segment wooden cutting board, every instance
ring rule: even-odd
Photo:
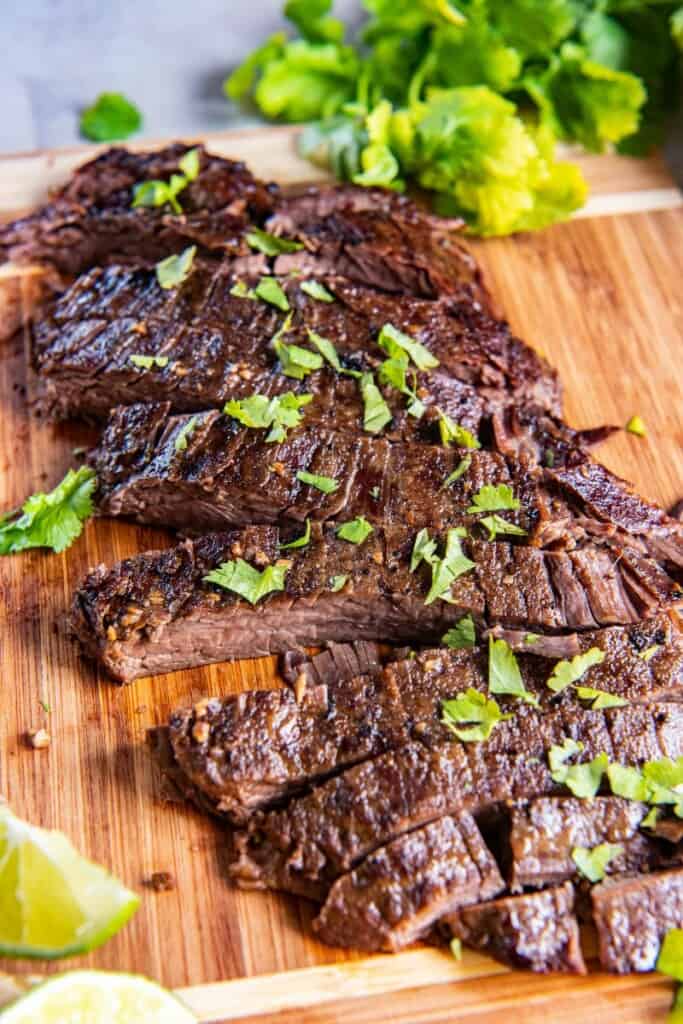
[[[273,684],[275,661],[265,660],[180,672],[120,689],[82,660],[61,627],[75,584],[89,567],[172,542],[166,532],[109,521],[89,523],[82,538],[64,556],[32,552],[0,562],[0,652],[3,670],[0,716],[0,790],[19,814],[42,826],[62,828],[82,851],[109,868],[142,895],[142,906],[131,923],[96,954],[54,966],[7,962],[6,969],[22,973],[88,965],[141,972],[179,990],[201,1021],[290,1022],[294,1024],[469,1021],[487,1024],[510,1012],[522,1024],[600,1019],[601,1024],[662,1021],[671,996],[670,984],[656,975],[619,978],[597,973],[577,980],[512,972],[484,956],[466,952],[459,964],[443,951],[420,946],[394,957],[362,958],[323,946],[311,934],[312,905],[281,895],[237,892],[227,881],[224,837],[220,827],[185,806],[162,803],[158,777],[144,745],[145,729],[165,720],[172,707],[206,696]],[[622,433],[605,445],[601,456],[611,469],[634,481],[643,494],[667,507],[683,496],[683,314],[679,289],[683,274],[683,209],[680,195],[660,160],[637,161],[614,157],[580,157],[593,191],[589,205],[575,221],[531,236],[472,242],[494,293],[518,333],[557,364],[566,388],[566,418],[576,426],[626,422],[633,413],[641,414],[649,429],[646,440]],[[49,425],[31,415],[24,337],[21,332],[0,344],[0,510],[18,505],[30,492],[51,487],[74,462],[73,448],[91,441],[93,431],[77,424]],[[48,187],[61,182],[90,149],[13,156],[0,159],[0,216],[9,217],[43,200]],[[320,177],[295,155],[291,129],[267,129],[206,139],[212,150],[246,160],[257,174],[289,182]],[[28,306],[39,275],[6,267],[0,274],[0,304],[5,323]],[[29,750],[23,739],[26,730],[43,726],[53,735],[49,750]],[[155,871],[170,871],[176,883],[171,891],[156,893],[143,883]]]

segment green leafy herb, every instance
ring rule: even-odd
[[[659,644],[653,644],[647,648],[640,651],[637,656],[646,662],[649,662],[652,657],[660,650],[662,649],[663,645]]]
[[[646,437],[646,428],[644,423],[640,416],[635,415],[630,418],[625,427],[626,431],[640,437]]]
[[[76,471],[70,469],[61,482],[49,493],[37,493],[28,498],[24,504],[19,515],[10,514],[0,518],[0,556],[20,552],[29,548],[46,547],[58,553],[69,547],[81,533],[83,522],[93,514],[92,496],[97,484],[94,470],[84,465]]]
[[[161,288],[167,290],[176,287],[185,281],[191,271],[196,251],[196,245],[191,245],[179,254],[174,254],[156,264],[155,272],[157,280]]]
[[[380,496],[380,486],[373,486],[370,490],[371,497],[375,500],[379,500]]]
[[[532,646],[538,642],[541,638],[541,635],[534,633],[530,632],[525,634],[524,639],[524,643],[527,645]]]
[[[475,514],[485,511],[490,512],[505,510],[518,510],[521,502],[515,498],[511,487],[505,483],[496,486],[487,484],[482,486],[472,500],[472,504],[467,509],[468,513]]]
[[[306,294],[313,299],[327,303],[332,303],[336,301],[335,296],[321,283],[315,280],[301,281],[300,289]]]
[[[141,128],[142,118],[138,108],[121,93],[105,92],[100,94],[91,106],[83,110],[80,120],[80,134],[94,142],[105,142],[126,139]]]
[[[436,540],[431,538],[427,529],[423,528],[418,533],[415,539],[411,555],[410,572],[414,572],[423,560],[431,565],[433,561],[437,548],[437,544]]]
[[[305,522],[305,527],[304,534],[300,537],[287,543],[281,545],[281,550],[303,548],[309,544],[311,536],[311,524],[310,519],[307,518]]]
[[[604,651],[596,647],[592,647],[584,653],[578,654],[569,661],[563,660],[556,664],[546,684],[555,694],[562,691],[568,686],[577,683],[591,667],[603,662],[606,656]]]
[[[462,618],[450,629],[444,635],[441,642],[450,649],[461,649],[474,647],[476,643],[476,634],[475,625],[470,613]]]
[[[584,686],[577,686],[576,691],[580,700],[592,701],[590,709],[595,710],[612,707],[626,706],[629,703],[624,699],[616,695],[603,690]]]
[[[290,304],[279,282],[276,278],[268,276],[264,276],[259,281],[254,291],[255,296],[287,313],[290,309]]]
[[[460,961],[462,958],[462,941],[458,938],[454,938],[449,942],[449,947],[451,954],[456,961]]]
[[[649,829],[653,829],[656,827],[658,819],[661,813],[657,807],[652,807],[640,822],[640,828]]]
[[[505,640],[489,637],[488,685],[490,693],[513,696],[534,706],[538,706],[538,700],[533,694],[526,690],[518,663],[514,653],[511,648]]]
[[[179,168],[182,174],[172,174],[168,183],[161,180],[150,180],[139,184],[134,187],[134,197],[131,208],[144,207],[160,207],[168,204],[176,215],[183,212],[177,196],[196,178],[199,172],[199,149],[194,149],[186,152],[179,162]]]
[[[315,488],[326,494],[331,494],[338,490],[340,484],[335,479],[322,475],[313,474],[306,471],[299,471],[296,475],[298,480]]]
[[[205,581],[213,583],[240,596],[253,605],[257,604],[263,597],[270,593],[284,590],[285,575],[291,563],[283,562],[267,566],[264,570],[260,571],[241,558],[236,560],[222,563],[214,570],[203,577]]]
[[[508,535],[525,536],[528,531],[514,524],[507,521],[497,514],[493,514],[484,517],[479,521],[482,526],[486,528],[488,535],[488,539],[492,541],[500,534]]]
[[[344,372],[337,352],[333,344],[327,339],[310,330],[307,333],[310,341],[317,349],[321,356],[339,373]]]
[[[189,421],[186,422],[177,433],[174,444],[174,448],[177,452],[187,450],[189,437],[191,437],[197,425],[197,416],[192,416]]]
[[[295,241],[279,237],[257,228],[254,228],[245,234],[246,241],[250,248],[261,252],[268,256],[276,256],[282,254],[295,252],[304,248],[303,244]]]
[[[284,441],[288,430],[299,425],[304,420],[300,409],[312,401],[312,395],[308,394],[297,395],[291,391],[271,398],[257,394],[244,399],[229,401],[224,407],[223,412],[250,428],[271,429],[265,439],[267,443]]]
[[[590,849],[581,847],[574,847],[571,852],[571,856],[580,874],[593,883],[599,882],[605,877],[606,869],[610,862],[623,853],[623,845],[604,842]]]
[[[479,441],[465,428],[456,423],[446,414],[439,409],[439,428],[441,443],[445,446],[449,446],[452,442],[458,447],[462,447],[474,449],[478,449],[482,446]]]
[[[583,744],[567,738],[561,746],[552,746],[548,754],[551,771],[551,776],[555,782],[565,785],[576,796],[580,798],[590,798],[596,795],[609,764],[607,753],[601,753],[591,761],[572,764],[566,763],[583,750]]]
[[[355,519],[344,524],[339,527],[336,532],[338,537],[351,543],[358,545],[364,542],[374,530],[373,526],[361,515]]]
[[[445,550],[443,555],[440,559],[434,554],[431,559],[432,578],[431,586],[424,603],[428,605],[439,599],[452,603],[450,592],[453,582],[462,575],[470,571],[475,567],[475,563],[465,556],[462,550],[461,543],[462,531],[458,528],[448,529]]]
[[[179,161],[179,167],[188,182],[194,181],[198,177],[200,168],[199,152],[199,148],[194,148],[187,151]]]
[[[248,287],[244,281],[238,279],[230,290],[230,294],[236,297],[257,300],[258,298],[254,289]]]
[[[301,347],[295,344],[286,344],[276,337],[273,343],[274,348],[281,364],[284,375],[297,380],[302,380],[311,373],[323,367],[323,359],[320,354]]]
[[[444,481],[440,490],[444,490],[461,477],[467,472],[471,465],[472,460],[471,456],[467,455],[459,462],[457,467],[453,471]]]
[[[378,337],[378,344],[392,359],[401,353],[405,353],[419,370],[428,370],[439,366],[439,360],[434,357],[426,347],[390,324],[385,324],[382,328]]]
[[[49,704],[46,700],[40,699],[38,702],[45,714],[51,714],[51,708]]]
[[[380,433],[383,429],[392,419],[392,413],[376,384],[372,373],[363,373],[360,379],[360,389],[364,404],[364,417],[363,426],[365,431],[374,434]]]
[[[453,700],[441,700],[442,723],[463,742],[480,742],[488,739],[494,727],[501,721],[513,717],[509,714],[503,715],[496,700],[470,687]]]
[[[564,774],[568,767],[567,762],[573,757],[583,752],[584,746],[581,741],[576,741],[570,738],[566,738],[561,745],[553,745],[548,752],[548,757],[549,765],[555,781],[564,781]],[[562,775],[562,779],[555,779],[555,775]]]
[[[645,801],[647,797],[647,786],[640,770],[631,766],[626,766],[616,763],[610,763],[607,769],[608,780],[613,794],[631,800]]]
[[[333,593],[339,592],[345,585],[348,579],[348,574],[343,574],[332,577],[330,589]]]
[[[408,413],[418,419],[424,414],[425,408],[417,394],[417,381],[416,374],[412,372],[412,388],[408,383],[409,361],[408,355],[397,348],[397,354],[393,357],[384,361],[380,366],[378,372],[379,380],[382,385],[394,387],[409,399],[408,408]]]
[[[130,356],[130,362],[139,369],[151,369],[154,367],[162,369],[168,365],[169,361],[169,357],[165,356],[155,356],[139,354],[134,354]]]
[[[660,951],[656,966],[657,971],[683,983],[683,929],[677,928],[672,928],[665,935]]]

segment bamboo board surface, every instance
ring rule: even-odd
[[[542,978],[509,970],[485,957],[467,951],[459,964],[441,950],[418,947],[395,957],[362,958],[325,947],[313,938],[309,924],[315,910],[304,902],[278,895],[235,891],[225,879],[225,846],[220,828],[187,807],[161,802],[159,781],[144,744],[145,729],[166,719],[171,708],[206,696],[272,684],[276,667],[271,659],[185,671],[119,689],[81,659],[60,626],[75,586],[88,567],[172,542],[169,533],[133,525],[101,521],[89,523],[82,538],[64,556],[31,552],[0,563],[0,650],[3,672],[0,712],[0,791],[19,814],[38,824],[63,829],[84,853],[106,865],[142,896],[142,907],[129,925],[99,952],[49,969],[88,965],[141,972],[177,989],[203,1022],[239,1020],[293,1024],[471,1021],[487,1024],[512,1011],[521,1024],[583,1020],[599,1013],[602,1024],[662,1021],[670,998],[670,984],[657,976],[617,978],[595,973],[584,979]],[[576,426],[623,422],[637,412],[649,427],[646,440],[619,433],[601,451],[606,464],[666,507],[683,496],[682,347],[683,207],[662,162],[590,157],[581,159],[594,192],[582,218],[532,236],[472,242],[493,292],[517,332],[557,364],[565,387],[567,419]],[[0,343],[0,510],[18,505],[30,492],[51,487],[74,462],[72,449],[93,439],[89,428],[73,424],[51,426],[30,415],[31,385],[26,372],[25,337],[21,332]],[[46,188],[61,181],[84,156],[84,150],[0,158],[0,216],[9,217],[44,199]],[[318,176],[296,157],[289,128],[208,138],[211,149],[247,160],[257,174],[290,182]],[[0,274],[0,305],[6,318],[18,320],[40,277],[34,273],[4,267]],[[22,740],[27,729],[47,726],[53,742],[47,751],[31,751]],[[170,871],[176,881],[173,891],[156,893],[143,884],[153,871]],[[7,963],[6,969],[26,974],[44,966]]]

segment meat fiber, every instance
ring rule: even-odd
[[[655,968],[663,938],[671,928],[683,928],[683,869],[635,877],[609,878],[591,890],[593,918],[597,928],[601,967],[609,971],[620,973],[651,971]]]

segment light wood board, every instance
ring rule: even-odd
[[[53,967],[8,963],[8,969],[22,973],[85,965],[142,972],[178,990],[203,1021],[380,1022],[494,1021],[511,1012],[521,1024],[599,1018],[629,1024],[662,1020],[672,988],[658,976],[619,978],[596,974],[584,979],[542,978],[507,970],[487,958],[466,952],[460,964],[440,950],[419,947],[396,957],[361,958],[320,945],[311,934],[312,907],[291,897],[234,891],[226,881],[224,844],[220,828],[185,806],[164,804],[159,798],[158,778],[143,743],[146,728],[164,720],[173,707],[205,696],[272,684],[275,663],[269,660],[186,671],[119,689],[81,660],[60,626],[76,583],[89,567],[172,541],[164,531],[105,521],[89,523],[83,537],[63,556],[34,552],[2,560],[0,567],[0,651],[3,672],[0,711],[0,789],[18,813],[39,824],[64,829],[82,851],[107,866],[143,896],[135,919],[98,953]],[[683,215],[680,196],[659,158],[643,162],[593,156],[581,159],[594,194],[584,217],[532,236],[472,242],[496,297],[518,333],[548,355],[559,368],[565,386],[567,419],[576,426],[624,422],[636,412],[649,427],[646,440],[620,433],[602,449],[607,466],[635,482],[643,494],[667,506],[683,496],[682,345]],[[74,460],[71,449],[93,438],[89,427],[46,424],[30,414],[23,334],[0,343],[0,509],[16,506],[32,491],[52,486]],[[74,150],[0,159],[0,215],[6,218],[40,200],[85,154]],[[207,139],[215,151],[246,159],[257,173],[289,182],[318,176],[296,157],[289,128]],[[31,302],[31,274],[5,267],[0,296],[18,308]],[[53,737],[49,750],[33,752],[22,740],[27,729],[46,726]],[[159,894],[145,887],[142,880],[160,870],[172,872],[176,888]]]

